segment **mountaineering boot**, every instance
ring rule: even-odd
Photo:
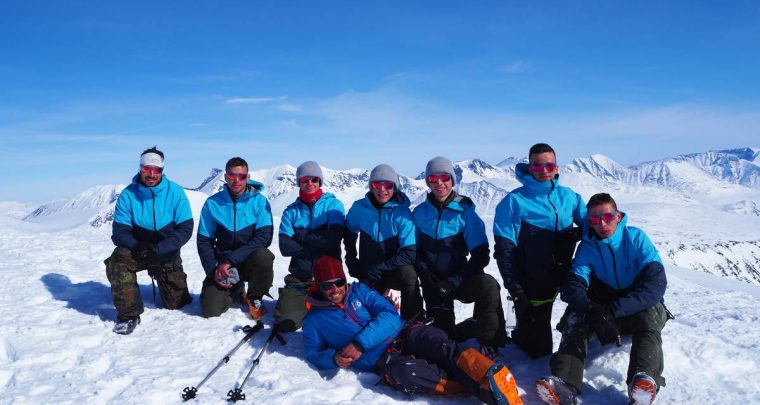
[[[629,387],[629,405],[649,405],[654,401],[658,388],[654,379],[645,373],[641,372],[635,374]]]
[[[516,382],[512,374],[504,364],[494,363],[488,370],[488,378],[491,394],[498,405],[522,405],[523,403],[518,392]]]
[[[262,318],[266,313],[266,309],[263,305],[262,301],[259,299],[254,299],[250,300],[246,300],[248,306],[249,312],[253,320],[258,320]]]
[[[538,397],[546,403],[553,405],[576,405],[577,392],[576,389],[566,383],[560,378],[553,376],[549,376],[536,381],[536,389]]]
[[[127,317],[123,319],[119,319],[116,323],[113,329],[113,332],[124,335],[128,335],[132,333],[138,324],[140,324],[140,319],[139,315],[134,317]]]

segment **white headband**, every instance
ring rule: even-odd
[[[140,159],[140,166],[154,166],[162,168],[164,167],[164,162],[160,155],[153,153],[147,153],[142,155]]]

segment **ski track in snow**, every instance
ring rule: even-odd
[[[179,403],[183,387],[196,385],[243,336],[241,326],[252,323],[241,309],[234,308],[219,318],[205,319],[200,316],[199,296],[203,275],[193,239],[181,251],[194,303],[179,311],[159,310],[153,302],[150,280],[144,271],[137,276],[146,310],[136,331],[128,337],[112,333],[115,315],[103,261],[113,251],[109,229],[84,227],[50,233],[8,217],[0,221],[0,269],[5,279],[0,288],[0,403],[40,403],[52,400],[61,403]],[[728,405],[760,402],[760,288],[668,266],[669,282],[666,305],[677,317],[666,325],[663,335],[667,384],[659,393],[656,404],[722,403]],[[342,370],[330,373],[319,373],[305,362],[301,333],[287,333],[284,347],[275,340],[243,389],[249,402],[287,404],[319,403],[372,404],[446,404],[479,403],[475,398],[409,397],[377,383],[378,375]],[[590,346],[581,404],[623,404],[627,399],[625,380],[631,337],[627,337],[621,349],[603,348],[595,341]],[[269,311],[263,322],[268,326],[249,341],[199,389],[195,403],[225,403],[227,391],[237,387],[266,339],[274,310],[274,300],[264,301]],[[533,381],[549,373],[548,357],[533,361],[513,346],[500,350],[516,378],[525,404],[541,404],[534,391]],[[279,256],[276,239],[271,248],[276,255],[274,287],[269,291],[275,296],[287,271],[288,260]],[[473,306],[457,305],[457,320],[466,319]],[[552,316],[556,325],[566,305],[558,301]],[[495,262],[486,269],[500,280]],[[514,325],[514,317],[508,309],[507,325]],[[555,350],[560,335],[555,331]]]

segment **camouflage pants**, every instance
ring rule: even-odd
[[[118,319],[137,316],[142,313],[144,309],[137,282],[137,271],[147,270],[147,263],[134,259],[130,250],[122,247],[117,247],[109,258],[105,260],[107,278],[111,284],[112,298],[118,314]],[[161,298],[166,308],[171,309],[178,309],[190,303],[192,299],[189,294],[187,283],[187,278],[182,266],[182,262],[179,257],[176,261],[164,263],[150,271],[158,285]]]

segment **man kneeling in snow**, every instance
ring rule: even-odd
[[[627,226],[628,217],[617,209],[614,199],[608,194],[600,193],[591,197],[587,205],[589,222],[584,226],[583,238],[576,254],[568,279],[561,289],[561,299],[569,304],[557,328],[563,333],[558,351],[549,359],[552,375],[537,381],[536,387],[540,398],[550,404],[574,404],[582,383],[588,340],[595,333],[602,345],[614,343],[621,347],[620,332],[632,333],[632,344],[627,376],[629,404],[651,404],[660,386],[665,385],[661,332],[670,315],[663,303],[667,282],[662,262],[653,244],[642,230]]]
[[[496,363],[473,348],[467,348],[449,339],[445,332],[435,327],[416,322],[404,324],[392,304],[377,292],[362,283],[347,284],[341,261],[324,255],[314,265],[313,272],[315,289],[307,298],[308,313],[302,326],[307,360],[318,369],[353,368],[359,371],[377,372],[394,388],[409,394],[434,394],[463,395],[470,393],[489,404],[522,404],[513,376],[505,365]]]

